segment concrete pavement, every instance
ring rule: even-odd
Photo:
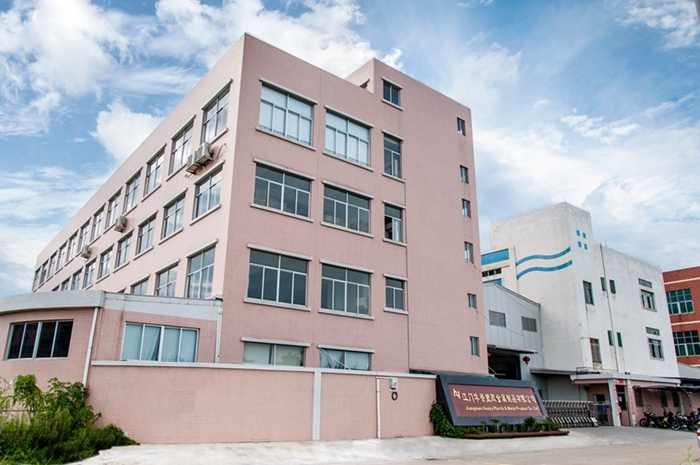
[[[515,458],[527,456],[536,461],[527,463],[556,463],[551,461],[539,461],[535,458],[571,456],[573,450],[598,450],[601,454],[605,447],[616,446],[609,450],[627,450],[626,455],[633,459],[635,454],[644,456],[638,451],[665,448],[669,461],[649,463],[680,463],[685,456],[685,450],[690,447],[694,457],[700,455],[695,433],[689,432],[678,432],[648,428],[600,427],[594,428],[572,429],[569,435],[548,437],[476,440],[461,440],[430,437],[344,441],[324,441],[257,443],[166,445],[148,445],[121,447],[101,452],[99,456],[83,461],[81,465],[207,465],[211,464],[232,465],[302,465],[360,463],[366,464],[440,462],[487,463],[478,459],[499,456]],[[499,463],[525,463],[525,461],[501,461]],[[647,463],[638,461],[626,462],[608,462],[606,463]],[[564,463],[580,463],[575,460]]]

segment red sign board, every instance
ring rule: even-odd
[[[455,410],[456,415],[460,417],[482,417],[486,416],[513,417],[542,416],[543,413],[533,388],[526,387],[487,385],[448,384],[449,396]]]

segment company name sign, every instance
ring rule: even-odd
[[[543,419],[547,414],[534,383],[526,381],[504,380],[488,377],[448,374],[450,375],[438,375],[437,384],[437,401],[445,408],[454,424],[462,426],[479,425],[483,421],[498,420],[505,423],[519,423],[528,417]]]

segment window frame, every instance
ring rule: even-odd
[[[477,307],[477,298],[476,294],[467,293],[468,299],[468,307],[476,309]]]
[[[283,253],[251,248],[249,258],[248,287],[245,298],[254,302],[302,308],[306,308],[308,301],[309,264],[310,259],[292,255],[287,255]],[[286,285],[288,281],[290,285],[288,290],[291,302],[280,300],[281,291],[287,292]],[[298,279],[303,279],[303,302],[298,299],[302,294],[295,294],[300,291],[302,284],[297,288]],[[293,265],[301,265],[297,262],[304,262],[305,271],[294,269]],[[277,264],[272,266],[272,257],[276,257]],[[272,288],[265,286],[271,284],[274,276],[274,284]],[[272,290],[274,290],[274,299],[270,299]],[[259,282],[259,291],[254,287]],[[260,280],[256,279],[258,271],[260,275]],[[283,272],[286,277],[282,283]],[[286,262],[283,266],[283,257]],[[283,283],[286,289],[282,289]],[[267,277],[269,272],[271,278]]]
[[[163,215],[161,235],[161,239],[164,239],[173,235],[183,229],[184,225],[184,215],[186,200],[186,194],[184,192],[163,207]]]
[[[223,167],[220,167],[210,173],[203,179],[196,184],[195,189],[195,195],[193,209],[193,219],[199,218],[221,204],[221,186],[223,179]],[[216,199],[216,203],[212,203],[212,199]],[[203,209],[201,206],[205,204]]]
[[[386,79],[382,79],[383,84],[382,93],[382,101],[390,104],[397,107],[401,107],[401,94],[402,86],[401,86]]]
[[[223,89],[203,108],[203,116],[201,136],[201,143],[210,143],[226,131],[228,122],[228,108],[230,89],[230,84]]]
[[[137,233],[136,256],[140,255],[151,249],[153,245],[155,234],[155,223],[157,216],[154,214],[140,224],[139,224]],[[144,237],[146,243],[144,245]]]
[[[457,117],[457,131],[459,135],[466,136],[466,123],[464,119]]]
[[[371,167],[371,130],[372,126],[353,118],[330,109],[326,106],[326,115],[324,153],[328,154],[365,167]],[[336,127],[329,123],[329,116],[341,120],[345,124],[345,128]],[[357,147],[355,153],[357,158],[353,158],[350,154],[351,140],[357,141],[353,144]],[[366,139],[363,139],[359,134],[360,131],[366,131]],[[342,152],[338,150],[339,144],[343,145]],[[333,141],[333,148],[329,148],[329,143]],[[329,137],[329,132],[333,132],[333,137]],[[364,153],[362,153],[361,147],[365,147]],[[365,161],[361,160],[364,154]]]
[[[393,311],[406,312],[407,310],[405,304],[405,281],[394,278],[387,277],[385,276],[385,294],[386,299],[385,304],[385,308]],[[400,308],[395,304],[400,301]]]
[[[322,263],[321,296],[320,308],[325,311],[338,312],[352,315],[371,316],[371,273],[356,269],[341,266]],[[350,287],[355,289],[354,295],[355,311],[350,311],[350,306],[352,302],[349,290]],[[354,278],[354,274],[366,278],[366,284]],[[363,308],[362,301],[366,299],[366,311],[361,311]],[[339,278],[339,272],[343,271],[345,277]],[[362,289],[365,289],[367,295],[362,295]],[[332,273],[338,274],[338,276],[328,276]],[[340,293],[340,287],[342,287],[342,293]],[[330,308],[326,304],[330,302]],[[352,280],[349,276],[353,276]],[[330,296],[328,293],[330,289]]]
[[[113,250],[114,248],[110,247],[100,254],[100,258],[98,268],[97,277],[96,282],[110,275],[110,263]]]
[[[93,214],[92,221],[92,227],[89,242],[91,243],[98,239],[102,232],[102,223],[104,216],[105,210],[103,205]]]
[[[195,121],[191,120],[172,138],[171,147],[170,158],[169,175],[171,175],[187,164],[187,159],[192,151],[192,145],[194,122]]]
[[[647,339],[650,353],[650,358],[657,360],[664,360],[663,347],[662,340],[660,339],[652,338],[648,337]]]
[[[5,360],[16,360],[55,359],[65,359],[69,357],[73,326],[74,320],[41,320],[11,323],[7,340],[7,348],[5,354]],[[44,334],[44,325],[54,324],[53,332],[50,336],[51,340],[50,355],[47,356],[39,355]],[[67,341],[65,345],[65,355],[55,355],[57,350],[56,342],[59,337],[59,325],[68,326],[67,333]],[[36,324],[32,338],[31,345],[31,352],[30,356],[23,356],[23,350],[27,341],[27,326]],[[22,325],[22,332],[19,336],[19,345],[17,348],[17,355],[14,357],[13,345],[15,341],[15,330]]]
[[[403,214],[405,209],[402,207],[397,205],[384,202],[384,239],[394,242],[405,243],[403,228]]]
[[[673,337],[675,352],[677,357],[694,356],[700,356],[700,337],[697,330],[690,330],[684,331],[673,332]]]
[[[479,343],[479,337],[474,336],[470,336],[470,347],[471,355],[474,356],[480,356]]]
[[[521,320],[522,330],[525,331],[537,333],[538,332],[537,327],[537,319],[535,318],[531,318],[523,316],[521,316]]]
[[[464,244],[464,251],[465,261],[473,264],[475,259],[474,251],[474,247],[473,243],[465,241]]]
[[[287,214],[304,218],[310,218],[311,204],[311,184],[313,179],[288,172],[283,169],[258,162],[256,166],[253,201],[254,205]],[[292,194],[294,197],[293,212],[287,207],[290,203]],[[308,182],[308,190],[304,190],[301,185]],[[274,174],[281,175],[281,182]],[[279,199],[275,194],[279,189]],[[304,205],[304,198],[307,200]]]
[[[83,275],[82,289],[86,289],[93,285],[95,281],[94,280],[94,273],[95,269],[96,259],[94,259],[85,265]]]
[[[595,338],[589,338],[590,347],[591,351],[591,359],[593,364],[602,364],[602,354],[600,348],[600,344],[599,339]]]
[[[463,165],[460,165],[460,179],[462,183],[469,184],[469,168]]]
[[[163,166],[165,161],[164,158],[165,152],[163,147],[147,164],[144,186],[144,196],[148,195],[159,187],[162,182]]]
[[[640,289],[640,295],[642,308],[652,311],[656,311],[655,301],[655,297],[653,292],[648,291],[644,289]]]
[[[130,294],[133,295],[147,295],[149,277],[146,278],[141,280],[131,285],[130,286]],[[135,293],[134,294],[134,290],[141,290],[143,287],[143,292]]]
[[[372,352],[366,351],[345,349],[326,347],[319,347],[319,354],[320,358],[319,367],[324,369],[350,370],[355,371],[371,371]],[[367,356],[367,369],[359,368],[349,368],[346,362],[348,353],[359,355],[360,354]],[[342,367],[324,366],[324,352],[327,357],[332,357],[328,351],[341,352],[342,354],[342,361],[334,357],[333,357],[338,364],[342,365]]]
[[[151,324],[147,323],[125,322],[124,329],[122,335],[122,348],[120,354],[120,360],[126,360],[147,361],[165,363],[196,363],[200,339],[199,328],[181,327],[175,326]],[[155,328],[159,328],[158,339],[158,352],[156,360],[143,358],[143,347],[145,336],[145,327]],[[141,337],[138,349],[139,359],[130,358],[126,358],[124,353],[127,342],[127,326],[137,327],[141,326]],[[165,332],[169,329],[179,330],[178,347],[177,360],[163,360],[163,348],[165,340]],[[194,332],[195,336],[195,341],[193,349],[192,360],[181,360],[182,344],[182,337],[183,331]]]
[[[466,199],[462,199],[462,214],[464,217],[471,218],[471,203],[470,201]]]
[[[592,283],[584,280],[583,283],[584,296],[584,300],[585,304],[590,305],[595,305],[594,302],[594,297]]]
[[[492,310],[489,310],[489,322],[490,326],[495,326],[500,327],[507,328],[507,324],[506,313]]]
[[[155,285],[154,294],[155,296],[170,297],[175,297],[175,294],[177,282],[177,273],[178,262],[157,272],[155,278]],[[160,281],[164,279],[164,282]]]
[[[324,182],[323,213],[323,217],[322,224],[329,225],[347,230],[365,234],[371,234],[371,196],[365,196],[359,193],[345,189],[339,186],[326,184]],[[357,228],[350,227],[351,216],[351,211],[356,211]],[[330,215],[329,205],[332,205],[332,215]],[[339,196],[344,196],[345,200],[341,200]],[[358,204],[366,202],[366,206]],[[362,229],[364,224],[366,224],[366,228]],[[342,219],[342,223],[338,222]]]
[[[117,242],[117,248],[115,256],[115,269],[119,268],[125,265],[129,262],[129,254],[131,250],[131,243],[133,232],[130,232],[122,238]]]
[[[215,253],[216,247],[214,245],[192,255],[188,257],[186,284],[186,288],[185,297],[190,298],[205,299],[211,297],[212,293],[215,259]],[[191,268],[198,258],[201,262],[200,268],[195,269]],[[204,260],[209,258],[209,253],[211,253],[211,262],[209,263]]]
[[[254,341],[244,340],[243,359],[242,363],[245,365],[271,366],[302,367],[306,366],[306,345],[296,344],[270,342]],[[268,346],[268,363],[246,362],[245,356],[246,354],[246,347],[251,347],[251,345],[264,346]],[[301,355],[299,359],[299,364],[293,364],[277,363],[277,348],[293,348],[301,350]]]
[[[692,297],[692,292],[690,288],[683,289],[671,290],[666,291],[666,296],[669,310],[669,314],[673,315],[678,314],[683,314],[694,313],[694,307]]]
[[[401,139],[388,135],[385,131],[384,136],[384,142],[383,146],[384,154],[384,165],[383,172],[387,175],[399,179],[403,179],[402,174],[402,148],[403,142]],[[387,141],[391,144],[396,144],[396,147],[387,147]],[[394,150],[397,146],[398,150]]]
[[[300,95],[272,84],[266,81],[262,81],[260,97],[258,128],[264,131],[309,147],[313,146],[314,110],[316,103]],[[292,135],[293,126],[290,122],[290,114],[296,118],[296,135]],[[275,116],[279,117],[283,114],[282,123],[284,127],[283,131],[279,131],[278,122]],[[308,109],[310,116],[294,110]],[[264,99],[271,96],[264,93],[271,92],[275,94],[275,99]],[[303,139],[302,131],[308,131],[308,140]],[[280,105],[275,100],[284,98],[284,107]],[[269,115],[269,126],[262,120]],[[270,108],[270,111],[264,110],[264,105]]]

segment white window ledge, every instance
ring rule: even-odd
[[[285,211],[272,208],[252,203],[251,202],[251,207],[279,214],[293,218],[302,220],[313,223],[314,221],[313,219],[299,215],[293,214]]]
[[[310,312],[311,308],[309,307],[290,304],[275,302],[271,301],[267,301],[245,297],[243,301],[246,303],[274,307],[290,309]]]
[[[157,186],[155,187],[142,197],[142,202],[144,201],[160,188],[163,185],[162,182]]]
[[[405,179],[397,177],[387,173],[383,172],[382,175],[391,179],[404,183],[406,182]]]
[[[389,243],[405,247],[407,247],[407,243],[398,241],[391,240],[389,239],[383,238],[383,241]]]
[[[293,139],[277,133],[263,127],[257,125],[256,130],[261,132],[278,138],[284,140],[313,151],[316,151],[316,148],[311,145],[308,145],[302,142],[297,141]]]
[[[339,316],[369,320],[374,320],[374,317],[370,315],[366,315],[334,310],[324,309],[321,308],[317,311],[320,313]]]
[[[165,180],[166,182],[176,175],[183,169],[186,167],[187,163],[185,162],[177,168],[171,173],[167,176]]]
[[[190,226],[198,222],[221,208],[221,203],[220,203],[215,206],[211,208],[206,212],[194,219],[189,223]]]
[[[123,268],[129,264],[129,263],[128,259],[126,262],[118,266],[112,270],[112,273],[115,273]]]
[[[342,156],[336,154],[324,149],[323,153],[333,158],[350,164],[357,167],[365,169],[372,172],[374,171],[374,169],[367,165],[352,160]]]
[[[382,98],[382,102],[383,102],[399,110],[403,111],[403,109],[402,107]]]
[[[404,310],[395,309],[391,308],[386,308],[385,306],[384,311],[386,312],[400,314],[404,315],[408,315],[408,312]]]
[[[158,243],[159,246],[171,238],[182,232],[184,228],[181,226],[180,228],[172,233],[166,237],[162,238]]]
[[[322,221],[321,225],[340,230],[371,238],[375,238],[372,234],[367,233],[336,225]]]
[[[135,260],[139,258],[147,253],[153,249],[154,247],[152,244],[151,246],[134,256],[133,260],[134,259]]]

